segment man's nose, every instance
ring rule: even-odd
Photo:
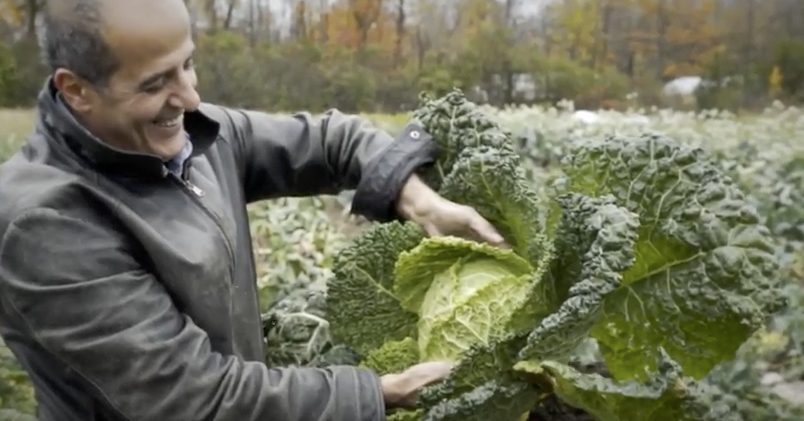
[[[193,75],[185,74],[178,81],[176,90],[171,96],[169,101],[171,106],[189,111],[192,111],[197,109],[200,103],[200,97],[196,89]]]

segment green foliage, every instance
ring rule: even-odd
[[[454,78],[448,69],[437,67],[433,68],[427,68],[420,75],[418,88],[422,91],[427,92],[435,96],[440,96],[446,94],[455,87],[461,87],[461,82]]]
[[[735,111],[741,103],[745,82],[739,83],[732,77],[733,73],[734,63],[730,63],[726,57],[722,54],[716,54],[708,64],[705,77],[708,81],[700,86],[695,92],[696,101],[698,109],[710,109]]]
[[[784,39],[779,41],[773,53],[772,64],[778,67],[781,72],[782,79],[781,86],[787,96],[800,101],[804,100],[804,41],[797,39]]]
[[[18,144],[17,142],[13,142],[0,139],[0,162],[4,161],[11,157],[17,150]]]
[[[257,284],[261,295],[261,306],[265,311],[275,303],[301,290],[313,289],[321,291],[332,274],[330,269],[333,254],[348,237],[348,232],[339,230],[336,223],[338,205],[330,198],[320,198],[286,198],[271,200],[249,208],[255,258],[258,272]],[[345,223],[347,218],[341,217]]]
[[[38,54],[39,48],[36,38],[24,38],[15,42],[0,42],[0,107],[24,107],[33,105],[36,101],[38,92],[42,87],[44,72],[44,67]],[[2,142],[2,132],[0,132],[0,142]]]
[[[266,355],[266,361],[269,367],[298,366],[324,367],[331,365],[356,365],[359,361],[359,356],[343,345],[333,345],[330,336],[329,323],[326,319],[326,295],[321,291],[312,290],[308,291],[299,290],[294,294],[279,300],[263,317],[264,331],[266,342],[271,348],[271,352]]]
[[[624,100],[629,88],[628,80],[621,74],[612,69],[606,69],[598,71],[580,65],[570,60],[553,58],[547,58],[534,55],[527,66],[546,99],[555,102],[565,99],[570,99],[582,108],[597,108],[607,100]]]
[[[35,404],[34,393],[27,374],[22,368],[1,339],[0,341],[0,420],[17,421],[26,421],[30,419],[23,416],[26,414],[33,414],[35,410]]]
[[[647,128],[665,134],[688,148],[703,147],[714,155],[713,163],[723,170],[746,195],[745,200],[757,209],[761,222],[772,231],[776,256],[788,274],[804,279],[802,209],[799,205],[804,197],[804,119],[800,110],[773,108],[743,119],[722,111],[691,113],[649,110],[598,113],[601,119],[591,124],[574,120],[572,105],[554,107],[476,108],[474,115],[484,116],[467,127],[451,127],[461,135],[450,136],[450,125],[434,125],[450,114],[436,102],[426,102],[417,113],[437,134],[462,148],[472,144],[459,139],[478,139],[506,147],[512,138],[528,188],[536,192],[541,204],[554,203],[554,180],[562,176],[561,162],[578,144],[567,139],[601,139],[614,132],[623,138],[638,138]],[[265,315],[269,362],[273,365],[322,365],[331,358],[354,361],[364,366],[379,367],[381,372],[397,371],[421,359],[417,340],[411,336],[419,318],[409,311],[410,321],[394,317],[390,310],[385,319],[399,324],[391,333],[375,332],[376,342],[364,341],[372,351],[359,353],[332,339],[325,309],[308,306],[307,290],[324,291],[334,275],[332,261],[338,251],[343,255],[355,234],[364,230],[367,224],[342,217],[342,198],[283,199],[252,205],[250,211],[263,308],[274,310]],[[630,420],[640,421],[623,402],[639,402],[643,409],[663,402],[684,403],[677,391],[702,390],[713,408],[723,407],[718,402],[739,407],[739,421],[802,420],[787,400],[791,390],[801,396],[801,327],[793,316],[804,307],[800,299],[792,299],[790,307],[779,314],[768,328],[760,331],[740,349],[734,362],[719,365],[703,379],[696,380],[680,359],[662,359],[671,349],[638,357],[655,359],[655,369],[643,376],[649,380],[614,380],[609,372],[599,377],[576,365],[527,359],[542,371],[534,373],[511,371],[510,375],[540,386],[537,395],[522,394],[534,409],[531,414],[549,414],[545,406],[562,402],[583,407],[605,421],[608,413]],[[424,237],[417,228],[403,223],[406,241],[395,241],[393,224],[374,228],[353,240],[383,244],[369,254],[354,253],[382,275],[375,280],[391,294],[350,295],[349,308],[360,320],[362,330],[371,324],[370,312],[392,308],[395,263],[382,258],[397,249],[413,250]],[[0,376],[0,409],[9,402],[26,403],[17,411],[31,414],[33,405],[30,383],[18,381],[21,371],[5,347],[0,348],[11,370]],[[0,111],[0,162],[15,152],[30,126],[30,117],[22,112]],[[555,235],[563,214],[555,202],[546,213],[543,206],[538,206],[538,227],[553,239],[569,237]],[[455,400],[481,400],[490,393],[516,395],[516,388],[497,391],[491,384],[484,387],[480,377],[473,385],[477,390],[456,395]],[[602,360],[599,341],[588,339],[568,357],[572,360]],[[407,115],[381,120],[383,128],[395,134],[409,119]],[[421,412],[394,412],[389,419],[415,421],[424,416]],[[488,349],[475,348],[488,361],[503,360],[509,353],[488,354]],[[755,344],[782,351],[764,352],[760,358],[750,356]],[[585,209],[610,218],[617,214],[598,212],[598,198]],[[453,407],[449,400],[431,407],[446,411]],[[439,168],[455,170],[458,155],[450,166],[443,160]],[[502,126],[513,135],[497,134],[488,134]],[[495,207],[478,204],[485,214],[492,214]],[[429,391],[424,398],[439,398],[438,389]],[[477,187],[483,184],[462,182],[454,186]],[[506,402],[492,397],[492,407]],[[693,333],[707,326],[684,328]],[[579,230],[580,238],[595,230]],[[559,288],[567,296],[571,284]],[[790,297],[801,289],[791,285]],[[544,420],[562,421],[552,414]],[[661,295],[651,302],[663,304]],[[403,337],[395,342],[384,336]],[[545,398],[544,390],[555,393]],[[592,402],[583,396],[597,396]],[[380,367],[382,361],[394,363]],[[648,330],[633,330],[634,335]],[[496,185],[505,180],[494,178]],[[371,299],[371,305],[360,305]]]
[[[376,69],[366,63],[381,61],[380,53],[370,49],[357,55],[344,48],[329,48],[309,43],[291,43],[250,47],[246,39],[233,32],[222,31],[199,36],[198,47],[203,53],[198,54],[199,91],[204,92],[207,100],[238,107],[280,110],[302,110],[320,111],[335,107],[347,112],[371,111],[378,103],[379,87],[388,83],[385,78],[379,79]],[[393,101],[398,102],[404,98],[392,97]]]
[[[742,346],[735,359],[718,367],[709,374],[705,380],[711,391],[721,403],[734,408],[741,418],[735,419],[755,421],[790,421],[804,419],[804,289],[799,285],[788,285],[785,292],[789,298],[789,306],[777,314],[767,328],[759,331]]]
[[[457,238],[427,238],[408,222],[375,225],[336,255],[328,288],[328,318],[334,340],[368,356],[368,364],[382,373],[404,356],[409,364],[427,360],[448,360],[457,364],[447,381],[424,392],[421,420],[516,420],[533,408],[541,394],[554,393],[606,420],[629,420],[647,405],[663,408],[689,421],[710,418],[713,404],[705,387],[696,383],[720,363],[728,361],[769,315],[782,307],[781,280],[772,236],[742,192],[703,149],[686,145],[660,134],[644,132],[634,136],[574,137],[567,142],[552,188],[541,192],[532,186],[510,134],[457,91],[438,99],[426,99],[412,115],[432,134],[441,148],[440,160],[421,175],[446,198],[472,206],[497,227],[511,248],[506,250]],[[567,365],[580,345],[591,338],[597,342],[611,377],[605,387],[591,388],[593,380]],[[598,407],[607,398],[609,408]]]
[[[12,50],[9,45],[0,42],[0,107],[6,107],[11,105],[15,95],[15,86],[19,75],[17,71],[16,59],[13,54]]]
[[[536,382],[548,377],[551,381],[550,387],[555,394],[570,405],[584,408],[599,421],[621,421],[628,420],[659,421],[670,420],[677,421],[714,420],[715,413],[722,421],[739,420],[729,415],[729,408],[712,400],[706,389],[690,378],[683,375],[679,366],[663,352],[657,371],[648,382],[642,383],[632,381],[616,382],[598,374],[589,374],[580,372],[566,365],[548,361],[538,365],[526,361],[517,365],[516,369],[526,376],[533,376]]]

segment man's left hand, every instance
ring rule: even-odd
[[[453,236],[465,238],[498,246],[505,247],[504,240],[492,224],[480,215],[474,208],[447,200],[431,189],[418,177],[418,176],[413,175],[407,182],[401,191],[397,206],[398,213],[404,218],[420,225],[431,236]]]

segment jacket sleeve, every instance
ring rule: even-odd
[[[235,357],[214,352],[205,333],[174,306],[166,290],[138,261],[122,234],[115,232],[109,219],[37,208],[12,222],[0,244],[0,296],[9,322],[24,327],[29,337],[83,380],[83,386],[117,418],[133,421],[169,420],[248,421],[384,421],[385,409],[378,377],[373,372],[353,367],[307,368],[268,368],[262,363],[243,361]]]
[[[334,109],[315,117],[306,112],[288,115],[229,109],[205,103],[200,109],[221,124],[221,134],[232,146],[248,202],[281,196],[303,196],[336,193],[345,190],[355,189],[353,212],[374,220],[385,221],[396,219],[395,202],[404,183],[415,170],[434,161],[437,147],[431,136],[417,124],[409,124],[395,139],[363,118],[344,114]]]

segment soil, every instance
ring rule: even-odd
[[[582,410],[568,405],[556,396],[550,396],[537,408],[531,411],[527,421],[598,421],[598,420]],[[569,364],[580,371],[588,373],[593,372],[601,375],[605,377],[611,377],[605,366],[601,363],[587,365]]]

